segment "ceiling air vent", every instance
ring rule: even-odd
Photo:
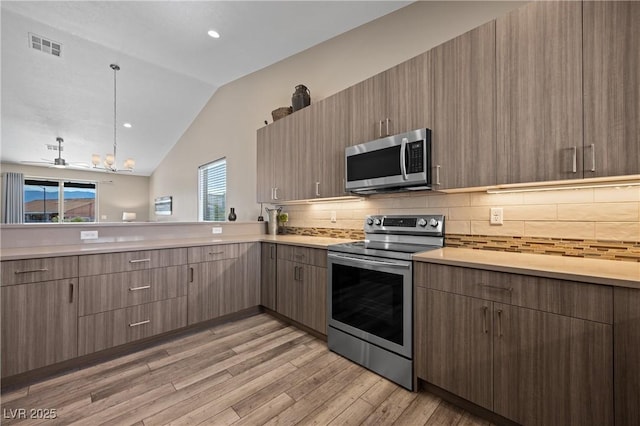
[[[29,37],[29,43],[31,48],[59,57],[61,56],[61,43],[53,41],[32,33],[28,33]]]

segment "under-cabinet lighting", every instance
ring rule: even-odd
[[[290,205],[303,204],[326,203],[341,202],[362,201],[366,198],[358,196],[341,196],[343,197],[320,198],[316,198],[303,200],[299,200],[285,201],[273,203],[275,205]]]
[[[515,193],[550,191],[580,189],[599,188],[623,188],[640,186],[640,181],[634,180],[626,180],[628,181],[610,182],[577,184],[561,185],[563,184],[548,186],[528,186],[508,188],[493,188],[487,189],[487,193],[492,194]]]

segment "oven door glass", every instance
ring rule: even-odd
[[[396,262],[402,266],[384,266],[376,267],[366,263],[351,265],[351,261],[333,260],[330,264],[330,315],[329,324],[383,347],[410,356],[411,352],[411,262]],[[392,263],[384,261],[388,265]]]

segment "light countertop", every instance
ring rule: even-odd
[[[107,253],[118,251],[133,251],[188,247],[208,245],[253,242],[273,242],[281,244],[288,244],[316,248],[325,249],[330,245],[354,240],[323,237],[318,237],[294,235],[276,235],[255,234],[251,235],[225,236],[216,237],[155,240],[123,241],[78,244],[21,248],[0,249],[0,260],[16,260],[32,258],[40,258],[62,256],[85,255]]]
[[[640,289],[640,263],[599,259],[583,258],[537,254],[503,252],[495,251],[445,247],[413,256],[414,261],[434,263],[503,272],[531,275],[550,278]]]

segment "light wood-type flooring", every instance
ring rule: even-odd
[[[228,425],[308,425],[487,425],[490,424],[426,392],[412,393],[327,350],[325,343],[266,314],[261,314],[182,337],[106,362],[49,379],[18,390],[2,393],[2,424],[153,425],[194,425],[201,424]],[[27,414],[46,414],[46,410],[55,409],[56,420],[11,419],[21,407]],[[30,412],[31,408],[45,411]]]

